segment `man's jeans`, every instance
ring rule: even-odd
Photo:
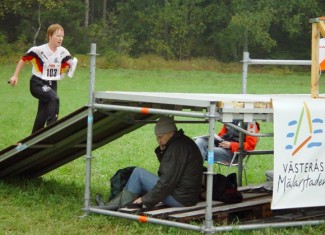
[[[146,170],[142,168],[136,167],[133,171],[125,187],[126,190],[132,193],[139,195],[143,195],[152,190],[156,184],[159,179],[159,177]],[[166,205],[170,207],[181,207],[184,206],[180,203],[170,195],[162,202]]]

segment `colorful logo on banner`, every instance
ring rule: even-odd
[[[298,120],[291,120],[288,124],[289,128],[291,128],[294,130],[291,132],[287,133],[286,137],[287,137],[290,144],[286,145],[285,148],[286,150],[291,151],[292,156],[295,156],[301,149],[306,148],[316,148],[321,146],[322,142],[318,140],[319,141],[313,141],[313,136],[318,134],[322,134],[323,133],[323,129],[318,127],[318,124],[323,124],[324,120],[320,118],[316,118],[312,119],[309,109],[306,103],[305,101],[303,106]],[[307,122],[308,130],[302,130],[301,127],[304,119],[305,121],[303,122]],[[299,142],[298,141],[298,137],[302,135],[304,135],[303,140]]]

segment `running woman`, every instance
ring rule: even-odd
[[[59,98],[57,92],[57,81],[63,78],[65,74],[69,72],[70,67],[73,68],[73,61],[68,50],[61,46],[64,38],[64,30],[62,26],[58,24],[53,24],[48,27],[47,34],[48,43],[30,48],[24,56],[20,60],[17,65],[14,73],[9,82],[12,86],[17,86],[19,75],[25,63],[26,62],[31,61],[33,66],[32,69],[32,76],[30,80],[30,92],[38,101],[38,109],[32,131],[33,133],[57,121],[59,112]]]

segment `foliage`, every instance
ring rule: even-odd
[[[0,55],[1,56],[9,54],[10,51],[12,54],[12,51],[9,45],[8,46],[6,42],[7,40],[5,35],[0,35],[0,44],[1,48]]]
[[[61,1],[31,0],[22,1],[4,0],[0,3],[0,33],[4,35],[7,43],[14,44],[22,37],[31,45],[35,36],[37,45],[45,42],[45,32],[49,24],[58,22],[65,27],[65,46],[75,53],[83,53],[87,52],[90,42],[96,42],[102,54],[128,55],[136,58],[143,55],[154,54],[167,59],[176,59],[181,60],[199,57],[212,57],[221,61],[239,61],[242,57],[243,50],[248,50],[253,57],[258,58],[305,59],[310,57],[310,44],[311,26],[308,19],[324,15],[325,3],[321,1],[311,0],[300,1],[266,0],[220,0],[216,1],[206,0],[131,0],[125,1],[107,0],[106,9],[102,10],[103,0],[89,0],[89,24],[85,26],[85,17],[86,1],[80,0],[65,0]],[[13,26],[12,22],[16,22]]]

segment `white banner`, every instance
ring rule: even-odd
[[[274,172],[272,209],[299,208],[306,207],[325,206],[325,134],[324,130],[325,122],[325,99],[316,99],[297,98],[293,99],[285,99],[273,100],[274,116]]]

